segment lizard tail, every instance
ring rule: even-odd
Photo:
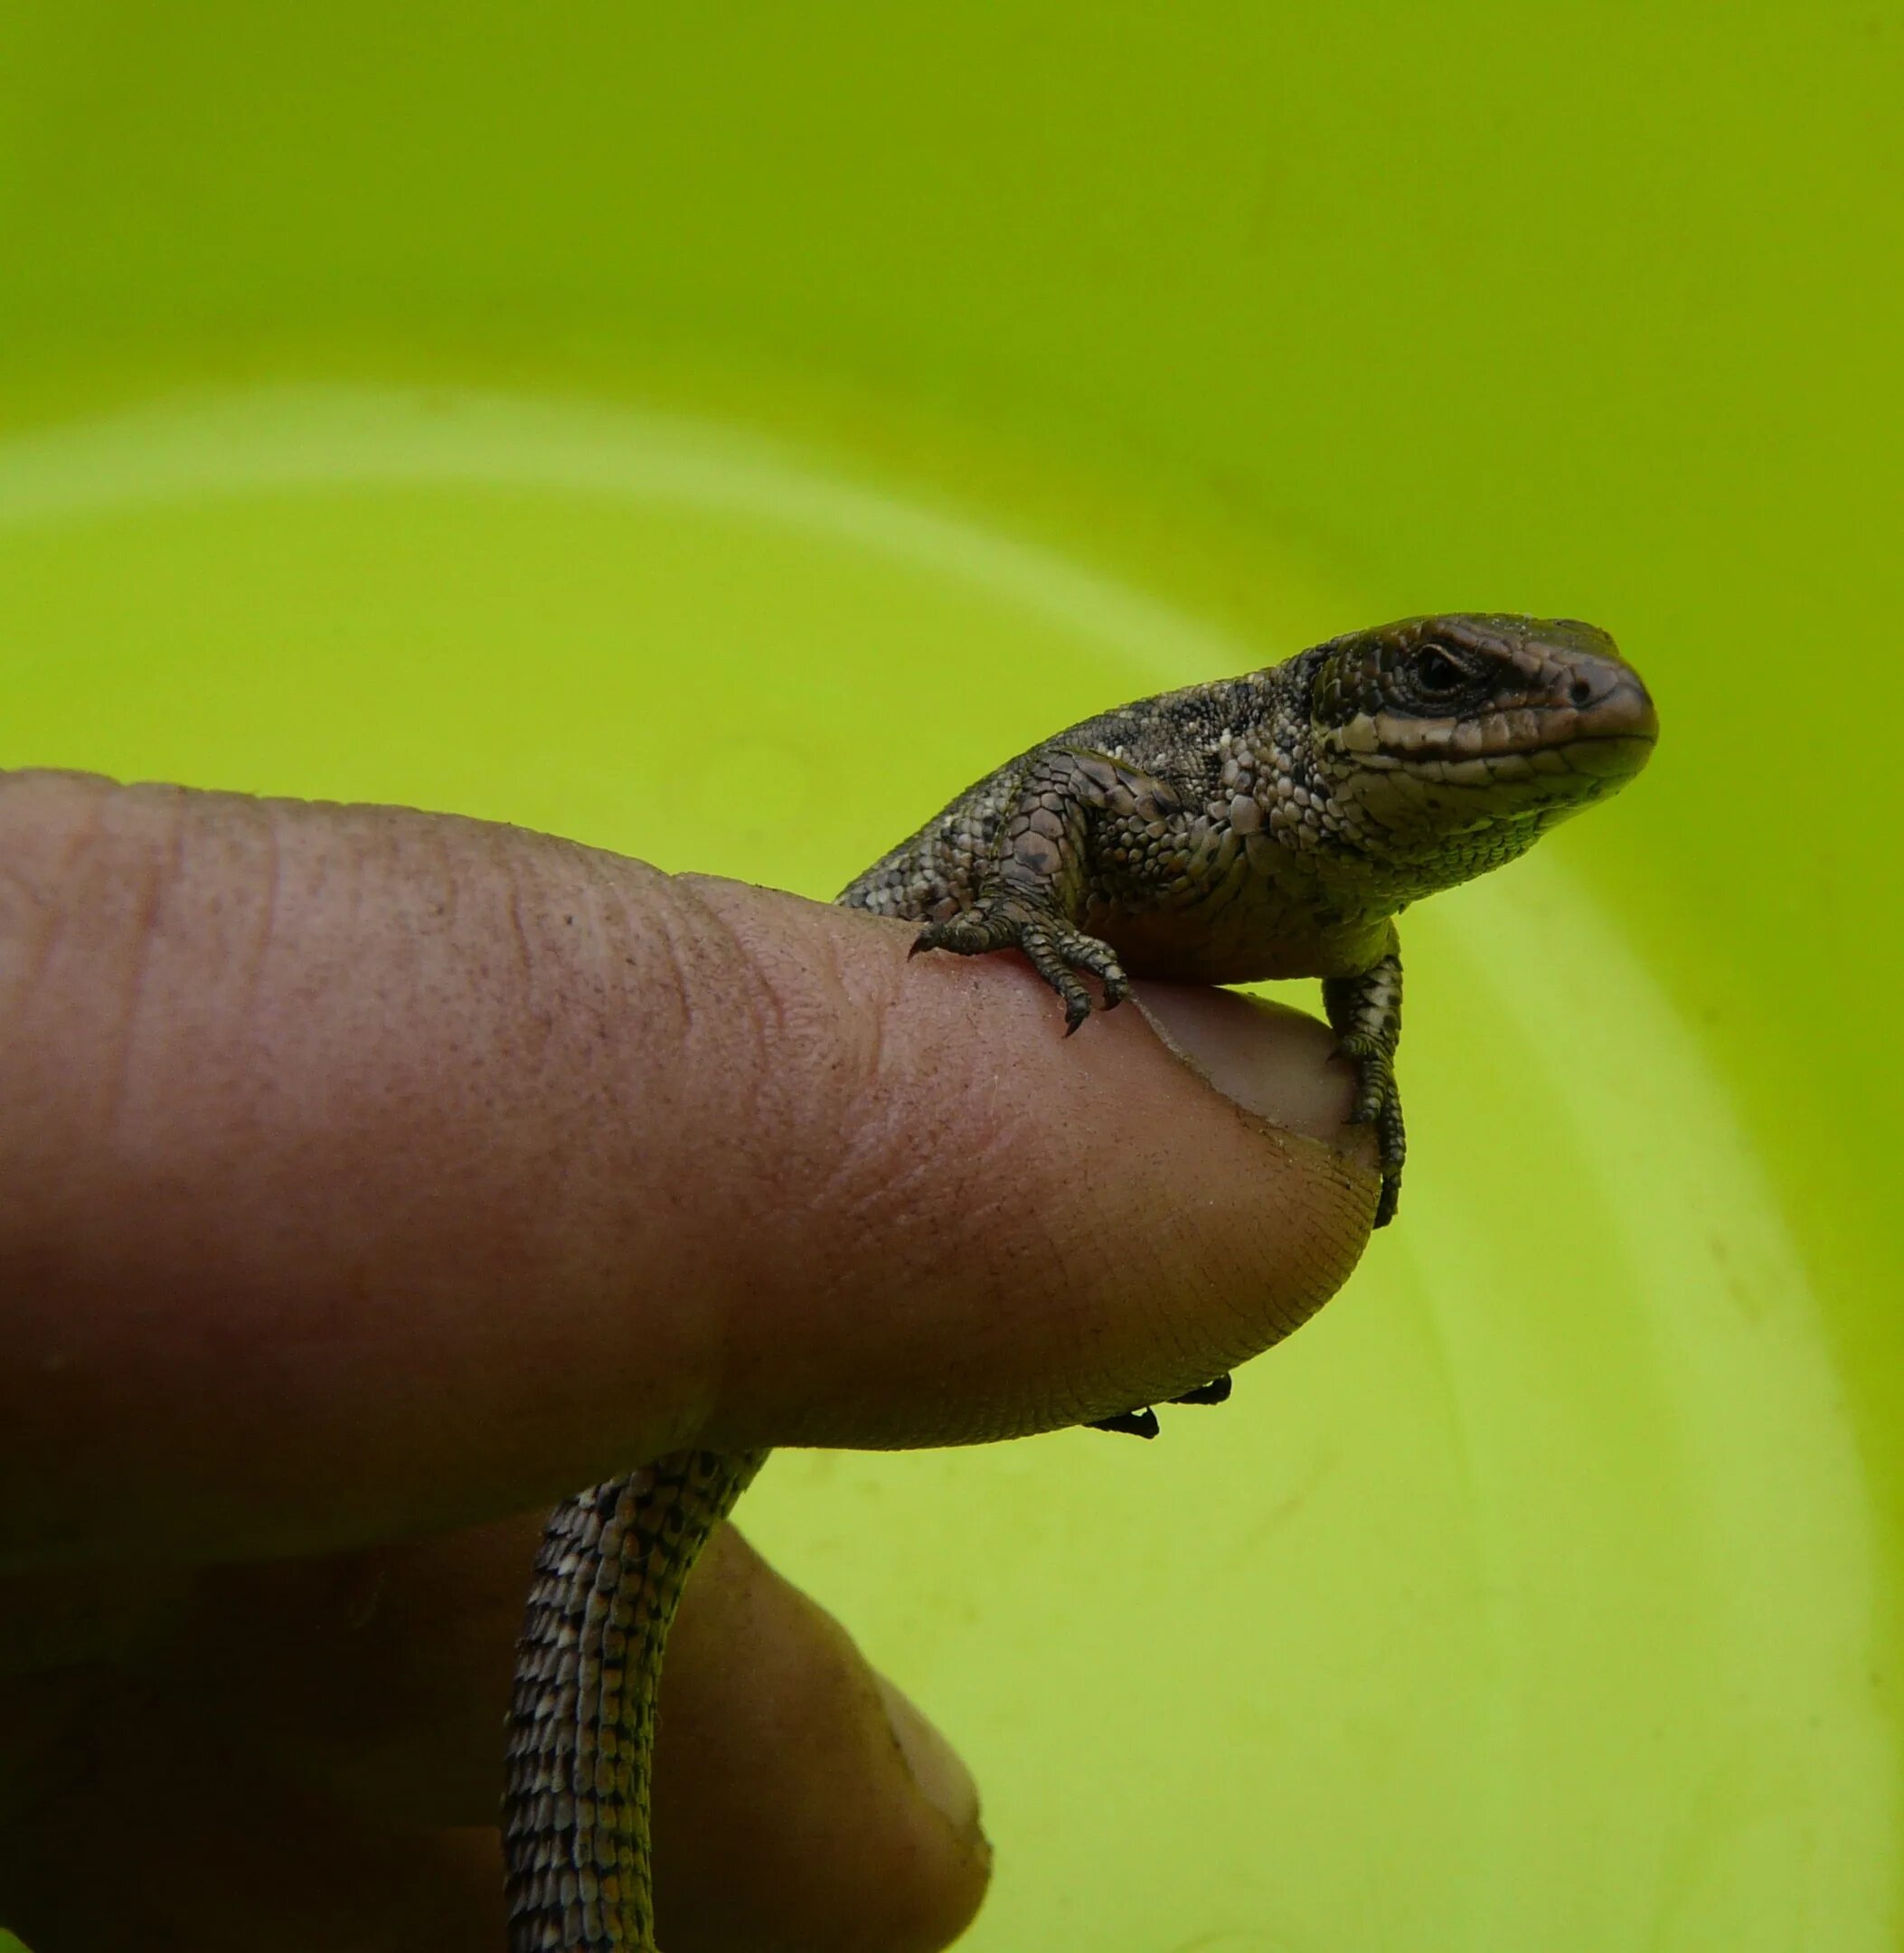
[[[657,1692],[665,1639],[687,1578],[706,1540],[762,1463],[766,1452],[683,1451],[599,1485],[559,1505],[545,1529],[522,1636],[509,1726],[503,1827],[510,1916],[509,1953],[655,1953],[648,1816]]]

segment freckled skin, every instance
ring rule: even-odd
[[[971,954],[1018,947],[1060,995],[1073,1031],[1093,1008],[1085,976],[1098,979],[1105,1008],[1122,1000],[1129,975],[1221,983],[1321,976],[1329,1016],[1363,1074],[1356,1117],[1379,1126],[1385,1175],[1379,1225],[1395,1213],[1406,1144],[1391,1064],[1400,1033],[1400,966],[1393,918],[1411,901],[1513,859],[1556,822],[1617,790],[1650,756],[1657,724],[1646,691],[1604,632],[1576,621],[1469,614],[1411,618],[1331,640],[1265,669],[1137,702],[1083,721],[986,776],[848,887],[844,904],[925,921],[916,947]]]
[[[1070,1031],[1090,1014],[1094,977],[1108,1008],[1126,995],[1127,974],[1219,982],[1320,976],[1330,1021],[1362,1073],[1355,1118],[1377,1125],[1384,1171],[1377,1225],[1393,1218],[1405,1146],[1392,1062],[1400,1026],[1401,971],[1393,919],[1410,901],[1514,858],[1555,822],[1617,789],[1648,758],[1657,729],[1648,694],[1603,632],[1577,622],[1470,615],[1415,618],[1329,641],[1268,669],[1139,702],[1083,722],[988,775],[844,890],[841,903],[923,924],[916,947],[971,954],[1018,948],[1060,995]],[[766,1454],[673,1453],[562,1503],[546,1528],[519,1652],[504,1803],[512,1953],[655,1953],[647,1807],[655,1703],[668,1625],[694,1557]],[[1148,1408],[1104,1420],[1105,1428],[1153,1437],[1157,1420]],[[1221,1402],[1229,1381],[1219,1377],[1177,1401]]]

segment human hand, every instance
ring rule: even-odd
[[[1156,987],[1065,1042],[1043,986],[1013,958],[906,960],[913,929],[730,882],[683,878],[522,831],[391,809],[310,807],[21,774],[0,777],[0,1915],[41,1953],[502,1947],[501,1867],[494,1825],[513,1644],[546,1503],[665,1448],[808,1443],[875,1447],[974,1441],[1079,1422],[1182,1392],[1274,1342],[1341,1285],[1365,1241],[1379,1185],[1367,1129],[1346,1127],[1353,1080],[1320,1024],[1218,993]],[[971,1782],[942,1738],[863,1664],[839,1628],[725,1530],[702,1561],[670,1644],[655,1798],[658,1908],[669,1953],[793,1946],[894,1953],[947,1945],[979,1903],[989,1863]]]

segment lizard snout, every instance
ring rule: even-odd
[[[1612,660],[1584,659],[1570,663],[1558,676],[1551,703],[1576,714],[1574,736],[1581,738],[1655,740],[1658,733],[1657,712],[1648,691],[1631,668]]]

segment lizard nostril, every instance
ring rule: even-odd
[[[1569,699],[1575,709],[1584,709],[1593,702],[1594,690],[1590,681],[1584,677],[1576,677],[1569,688]]]

